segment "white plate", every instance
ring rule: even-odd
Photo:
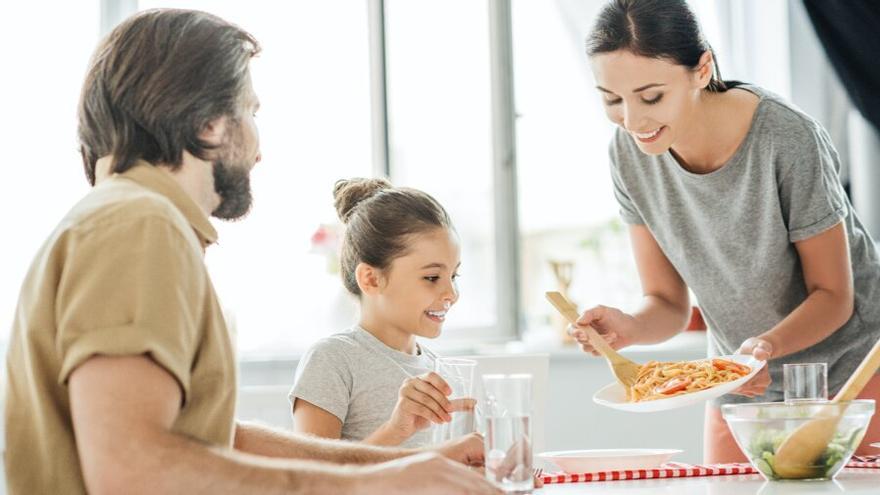
[[[598,449],[594,450],[582,450],[547,452],[537,454],[538,458],[557,466],[566,473],[588,473],[638,469],[650,469],[658,467],[674,455],[683,451],[675,449]]]
[[[617,409],[633,412],[652,412],[673,409],[699,403],[722,396],[739,388],[754,376],[765,365],[765,361],[760,361],[749,355],[736,355],[720,356],[720,358],[751,366],[751,373],[739,379],[696,392],[674,396],[667,398],[641,402],[627,402],[626,397],[626,392],[623,386],[615,382],[604,387],[594,394],[593,399],[595,403]]]

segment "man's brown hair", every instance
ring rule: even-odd
[[[254,36],[237,26],[205,12],[171,9],[158,9],[141,12],[122,22],[101,42],[91,60],[82,91],[78,111],[78,137],[86,175],[91,185],[95,184],[95,164],[100,157],[114,155],[110,172],[124,173],[140,158],[151,163],[165,163],[174,168],[181,166],[184,151],[207,161],[206,152],[214,147],[198,138],[199,134],[210,121],[224,116],[235,117],[239,114],[249,73],[249,60],[261,50]]]

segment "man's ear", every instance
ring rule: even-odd
[[[215,145],[221,145],[226,129],[227,123],[227,116],[222,116],[208,122],[200,131],[198,136],[200,140]]]
[[[375,295],[381,292],[383,284],[383,276],[381,270],[362,262],[357,265],[355,269],[355,274],[357,283],[362,293],[366,295]]]
[[[714,73],[714,56],[711,50],[706,50],[701,56],[696,71],[696,84],[700,89],[707,87],[711,81]]]

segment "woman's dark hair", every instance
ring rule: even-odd
[[[123,172],[132,167],[139,158],[152,163],[163,163],[175,168],[181,166],[184,149],[202,160],[213,146],[199,138],[199,134],[209,122],[222,116],[239,117],[249,75],[249,61],[261,50],[256,39],[244,30],[211,14],[197,11],[169,9],[156,9],[138,13],[120,24],[103,40],[92,57],[82,90],[78,110],[78,137],[86,176],[92,185],[95,181],[95,163],[101,156],[114,155],[110,172]]]
[[[379,178],[354,178],[336,181],[333,192],[335,207],[339,217],[346,226],[341,248],[341,273],[344,286],[353,295],[360,296],[361,292],[356,279],[355,270],[358,264],[362,262],[382,270],[389,268],[394,259],[407,254],[407,237],[439,228],[453,228],[446,210],[431,196],[416,189],[392,186],[387,180]]]
[[[692,69],[698,68],[701,56],[707,51],[713,50],[703,35],[696,17],[684,0],[612,0],[603,7],[595,24],[586,41],[586,49],[589,56],[621,50],[627,50],[636,55],[667,60]],[[716,57],[713,51],[713,75],[706,89],[711,92],[724,92],[743,83],[736,81],[723,81]]]

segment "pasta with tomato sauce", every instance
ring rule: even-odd
[[[699,391],[741,378],[751,372],[751,367],[728,360],[716,358],[696,361],[662,362],[652,361],[642,365],[635,384],[629,389],[629,402],[638,402],[656,400]]]

